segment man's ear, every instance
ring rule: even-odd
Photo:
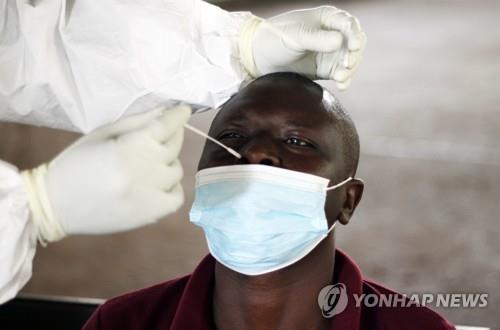
[[[361,199],[363,194],[364,188],[364,182],[359,179],[353,179],[346,184],[345,191],[345,200],[343,204],[339,214],[337,218],[342,225],[347,225],[350,219]]]

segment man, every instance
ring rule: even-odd
[[[295,254],[291,252],[275,265],[272,256],[281,252],[268,249],[263,269],[253,269],[250,260],[259,256],[249,249],[238,251],[238,243],[243,246],[258,236],[249,225],[239,233],[241,243],[234,239],[238,228],[223,232],[221,244],[213,238],[210,226],[204,227],[212,256],[207,256],[191,275],[112,299],[97,310],[86,325],[86,329],[130,328],[135,329],[212,329],[430,329],[453,329],[452,325],[429,308],[413,306],[404,308],[356,307],[354,298],[350,297],[344,310],[331,318],[324,318],[318,304],[318,295],[325,286],[337,283],[345,284],[347,294],[392,294],[390,290],[363,278],[359,269],[349,257],[335,249],[335,233],[333,227],[337,221],[344,225],[348,223],[362,196],[364,186],[362,181],[354,179],[359,157],[359,140],[353,123],[333,96],[308,79],[293,73],[276,73],[259,78],[242,89],[226,103],[213,121],[209,134],[241,154],[239,160],[209,141],[205,146],[199,164],[198,188],[210,181],[200,182],[202,172],[222,167],[227,170],[236,165],[266,165],[279,175],[283,173],[312,174],[316,177],[326,178],[338,188],[328,191],[323,202],[327,233],[312,245],[312,250],[293,264]],[[272,196],[283,193],[293,209],[293,204],[301,204],[303,195],[278,190]],[[269,230],[284,218],[297,216],[291,211],[271,220],[274,212],[268,212]],[[201,190],[197,190],[197,197],[191,213],[191,221],[198,223],[199,201]],[[240,205],[233,218],[215,219],[230,224],[245,207]],[[288,241],[282,241],[277,249],[289,250]],[[247,203],[251,213],[253,204],[241,197],[239,203]],[[231,257],[238,259],[238,255],[245,255],[234,263]],[[214,192],[212,199],[216,200],[218,193]],[[261,249],[257,243],[255,250]]]

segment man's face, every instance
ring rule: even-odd
[[[199,170],[212,167],[239,164],[264,164],[313,174],[335,180],[336,172],[343,169],[340,138],[334,128],[333,118],[323,106],[321,93],[303,88],[298,89],[296,84],[288,86],[282,83],[277,86],[263,80],[246,88],[225,105],[212,124],[209,134],[226,145],[239,152],[243,158],[239,160],[221,148],[210,142],[206,143],[198,166]]]
[[[335,129],[333,116],[324,108],[322,91],[296,82],[281,82],[277,83],[263,80],[256,82],[244,89],[227,103],[214,120],[208,134],[242,154],[242,159],[237,159],[222,148],[211,142],[206,143],[198,166],[199,170],[212,167],[241,164],[263,164],[312,174],[331,179],[330,185],[345,179],[343,165],[341,136]],[[343,202],[338,198],[341,189],[328,193],[326,211],[330,223],[335,220]],[[329,203],[330,198],[333,202]]]

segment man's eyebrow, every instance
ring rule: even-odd
[[[245,113],[240,113],[236,115],[230,115],[223,119],[224,123],[227,124],[237,124],[244,123],[248,122],[249,119]]]
[[[295,128],[299,129],[312,130],[316,130],[316,128],[311,126],[306,125],[305,126],[303,122],[299,122],[294,120],[286,120],[285,123],[285,125],[294,127]]]

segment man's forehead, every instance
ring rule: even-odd
[[[325,109],[320,109],[313,107],[287,106],[268,104],[245,104],[243,105],[234,105],[230,107],[223,108],[214,120],[213,124],[218,126],[228,124],[234,124],[251,125],[258,122],[278,123],[284,127],[292,127],[312,129],[319,129],[323,128],[329,130],[335,130],[334,121]]]
[[[331,98],[325,99],[322,92],[312,91],[306,88],[294,89],[287,88],[282,85],[261,85],[257,86],[249,86],[232,97],[221,109],[214,122],[239,121],[249,120],[256,116],[261,117],[279,117],[283,122],[297,126],[307,126],[323,124],[327,123],[331,125],[334,121],[334,117],[329,109],[328,104],[332,100]]]

